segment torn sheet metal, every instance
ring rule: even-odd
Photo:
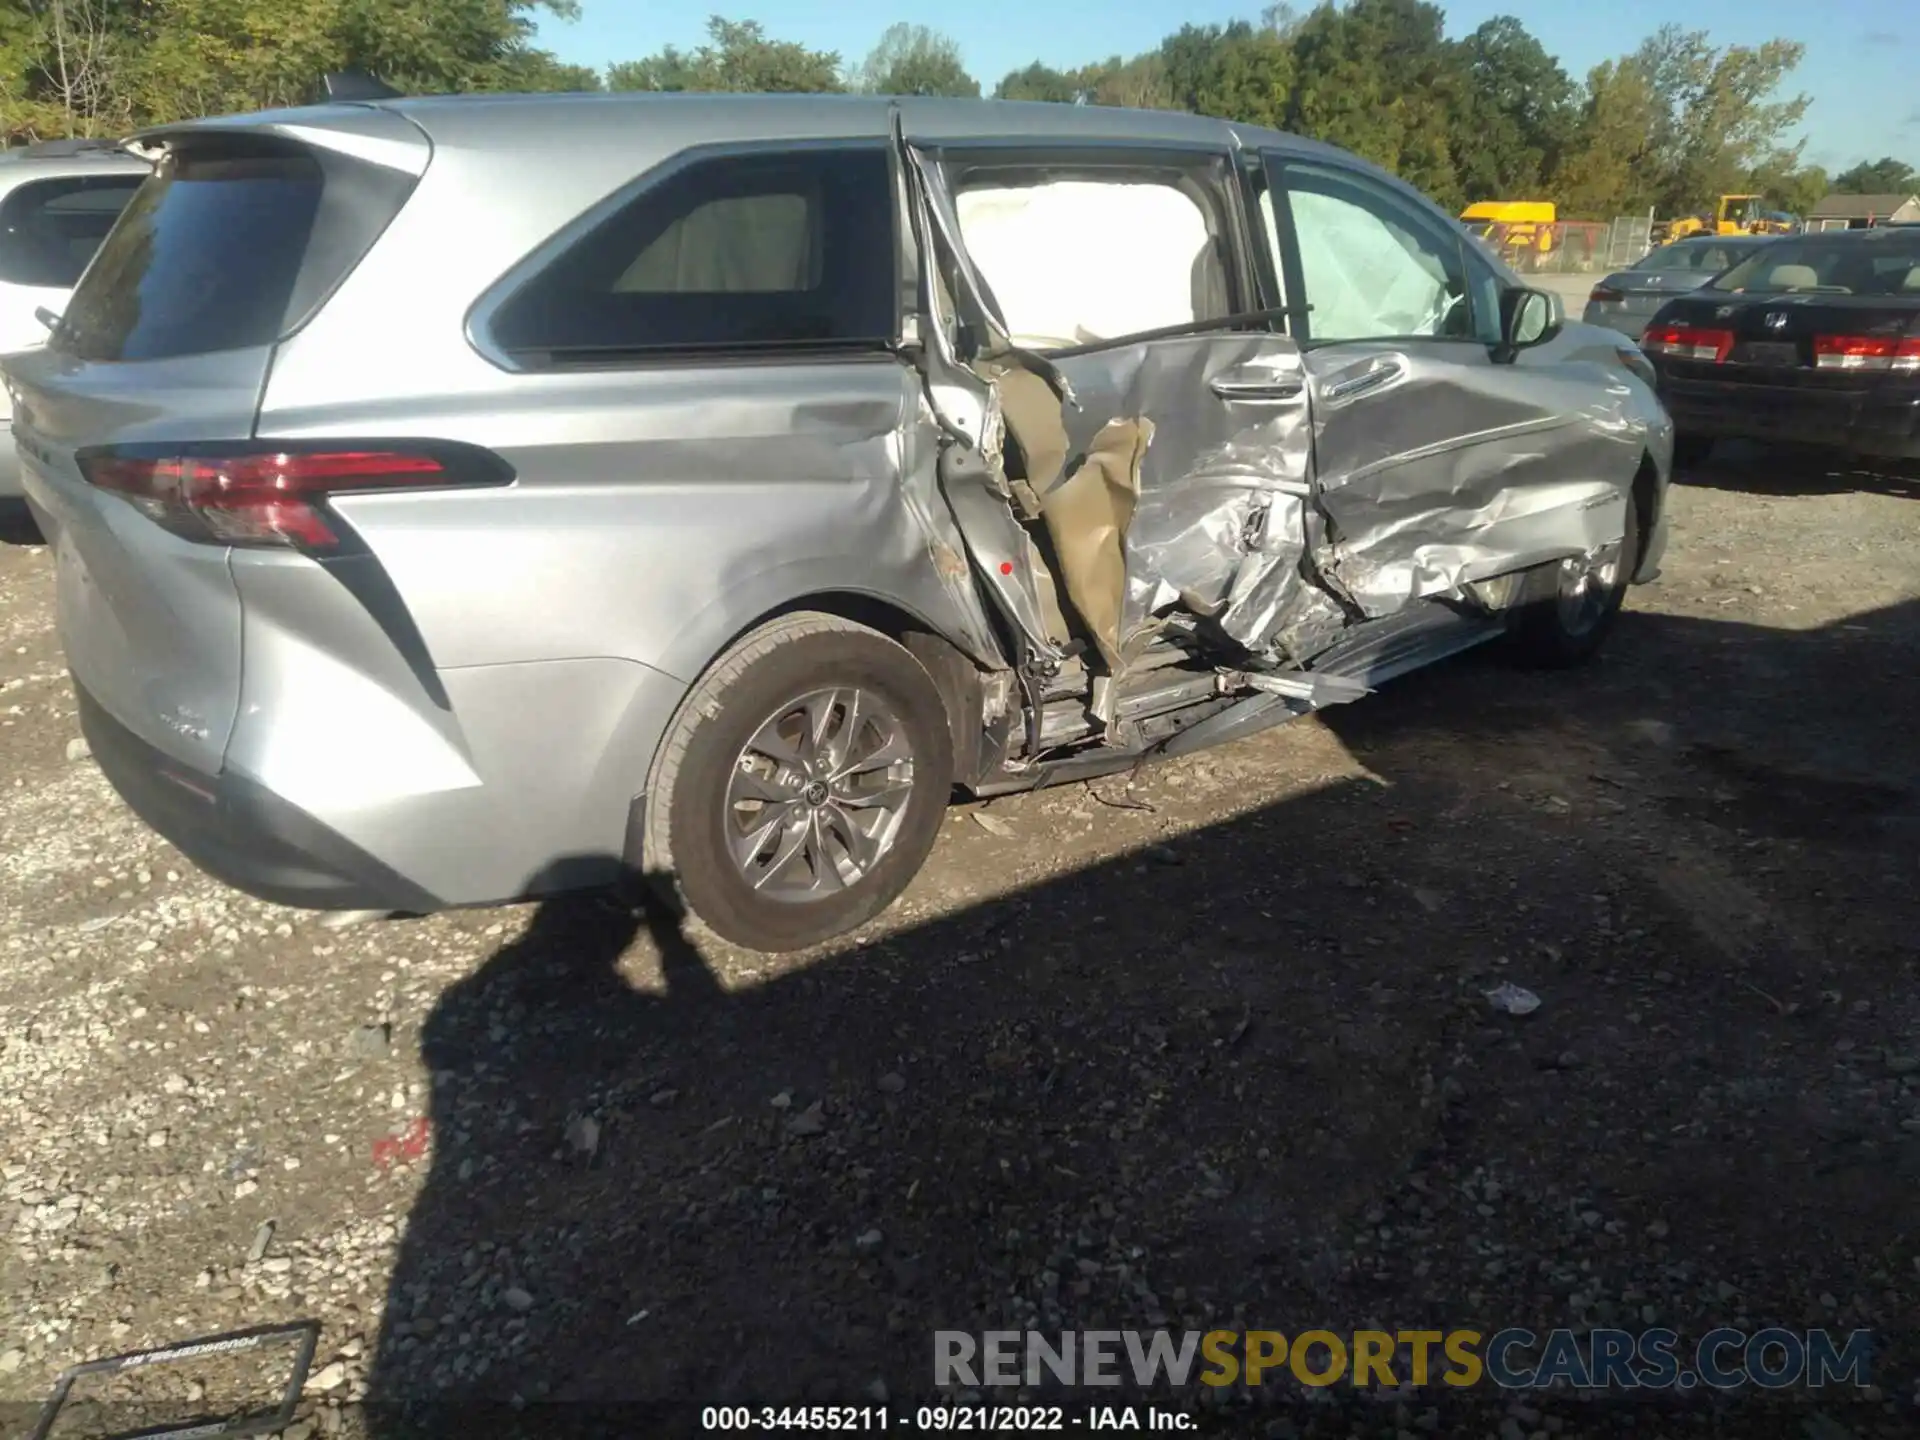
[[[1371,693],[1370,687],[1356,679],[1328,673],[1278,674],[1251,672],[1245,676],[1247,685],[1255,690],[1299,700],[1315,709],[1355,701]]]
[[[1592,375],[1550,353],[1553,341],[1512,364],[1465,363],[1454,346],[1442,357],[1413,346],[1337,345],[1315,350],[1306,360],[1314,391],[1314,439],[1319,503],[1333,528],[1322,559],[1327,576],[1370,618],[1392,614],[1414,600],[1458,591],[1471,582],[1589,552],[1623,536],[1628,495],[1644,448],[1646,418],[1632,414],[1633,391],[1622,382],[1596,391]]]
[[[1152,625],[1154,615],[1176,605],[1206,617],[1225,636],[1261,653],[1302,604],[1326,614],[1301,575],[1305,557],[1320,536],[1310,510],[1306,377],[1293,340],[1272,334],[1213,333],[1043,360],[1020,351],[962,239],[961,209],[940,165],[901,140],[929,233],[951,266],[952,300],[986,338],[982,354],[969,362],[976,371],[1004,368],[994,385],[1014,436],[1028,453],[1007,466],[1017,508],[1048,487],[1059,453],[1052,441],[1025,442],[1051,428],[1032,383],[1009,384],[1022,371],[1045,380],[1066,404],[1055,407],[1073,464],[1100,463],[1102,482],[1074,473],[1073,492],[1102,495],[1098,540],[1050,517],[1048,527],[1063,572],[1059,577],[1109,675],[1117,674],[1135,636]],[[1097,457],[1117,433],[1100,427],[1142,418],[1152,429],[1153,445],[1140,456],[1130,516],[1120,514],[1126,489]],[[1209,390],[1224,377],[1249,369],[1256,379],[1291,381],[1287,402],[1253,398],[1258,385]],[[1022,495],[1013,469],[1032,469],[1032,494]],[[1113,535],[1124,541],[1123,566],[1112,564]]]
[[[948,240],[951,224],[942,222],[937,184],[899,133],[897,116],[895,138],[907,178],[915,243],[922,275],[921,362],[926,402],[941,431],[933,470],[953,529],[970,558],[974,575],[1003,617],[1024,642],[1025,651],[1043,667],[1059,665],[1067,638],[1051,577],[1014,508],[1016,498],[1004,466],[1007,419],[1003,406],[1006,395],[1016,396],[1018,410],[1045,416],[1046,404],[1034,407],[1020,384],[994,385],[995,368],[961,357],[954,342],[963,322],[989,335],[1011,362],[1026,359],[1008,345],[963,255]],[[1049,367],[1028,367],[1021,373],[1042,378],[1056,416],[1065,382]],[[1028,451],[1039,448],[1033,426],[1021,425]],[[936,520],[931,528],[937,547],[943,527]],[[1038,516],[1035,503],[1025,518]]]
[[[921,396],[917,425],[910,428],[901,473],[900,497],[911,523],[924,541],[936,581],[947,598],[964,651],[978,664],[989,665],[999,660],[1001,647],[988,619],[966,555],[966,543],[950,507],[942,502],[939,490],[938,451],[939,426],[925,394]]]
[[[1227,333],[1158,341],[1063,358],[1059,363],[1080,395],[1087,419],[1069,430],[1084,430],[1096,415],[1144,415],[1155,424],[1155,438],[1141,468],[1140,497],[1127,534],[1127,592],[1124,627],[1128,639],[1153,628],[1156,617],[1178,607],[1205,618],[1219,633],[1259,654],[1302,607],[1324,610],[1302,569],[1319,534],[1308,485],[1311,437],[1300,353],[1285,336]],[[1263,379],[1279,395],[1293,379],[1301,385],[1298,399],[1231,400],[1237,383],[1252,392]]]

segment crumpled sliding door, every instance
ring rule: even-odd
[[[1279,635],[1327,637],[1345,623],[1345,611],[1309,579],[1317,528],[1310,497],[1311,434],[1304,372],[1295,342],[1239,316],[1197,333],[1117,336],[1044,357],[1016,344],[990,288],[968,252],[940,159],[901,139],[914,205],[932,318],[924,360],[930,401],[953,437],[941,479],[982,579],[1041,664],[1059,662],[1068,629],[1086,639],[1090,668],[1116,682],[1168,610],[1186,610],[1203,621],[1225,649],[1274,654]],[[978,342],[962,356],[961,335]]]

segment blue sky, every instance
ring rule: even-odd
[[[1595,63],[1626,51],[1668,18],[1709,33],[1716,45],[1753,44],[1778,36],[1803,41],[1808,54],[1793,82],[1813,99],[1806,126],[1809,158],[1834,169],[1889,153],[1920,166],[1920,3],[1903,0],[1664,0],[1443,0],[1451,34],[1464,34],[1493,14],[1516,14],[1577,79]],[[762,22],[770,34],[858,60],[894,20],[931,24],[958,39],[969,69],[989,91],[1000,76],[1035,59],[1064,68],[1109,55],[1138,53],[1187,20],[1204,23],[1257,17],[1262,1],[1201,0],[1197,8],[1160,0],[979,0],[965,7],[908,0],[722,0],[668,7],[636,0],[581,0],[581,20],[543,23],[540,42],[568,61],[599,66],[652,53],[668,43],[688,48],[700,42],[709,12]]]

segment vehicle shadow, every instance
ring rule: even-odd
[[[24,546],[37,546],[45,543],[44,537],[37,526],[27,505],[23,500],[0,498],[0,544]]]
[[[1437,1328],[1658,1322],[1697,1337],[1716,1323],[1855,1324],[1852,1300],[1906,1269],[1920,1138],[1851,1105],[1833,1045],[1920,1032],[1909,938],[1920,923],[1914,746],[1920,602],[1806,634],[1630,614],[1605,661],[1579,674],[1518,674],[1472,656],[1323,717],[1366,775],[1301,786],[1286,802],[1236,815],[1234,775],[1181,762],[1141,774],[1143,793],[1174,797],[1217,783],[1219,821],[1024,890],[1010,888],[911,927],[778,962],[688,940],[671,918],[620,895],[560,897],[438,1002],[420,1041],[432,1082],[432,1168],[403,1235],[367,1389],[375,1434],[693,1434],[698,1405],[920,1402],[932,1395],[935,1329]],[[1248,1411],[1284,1407],[1297,1434],[1345,1434],[1378,1408],[1366,1392],[1286,1383],[1216,1400],[1224,1433],[1268,1434]],[[1434,1387],[1406,1398],[1456,1434],[1498,1428],[1511,1395]],[[1024,797],[1020,833],[1042,837],[1080,801],[1078,788]],[[1509,979],[1543,998],[1525,1020],[1495,1013],[1483,992]],[[1739,1434],[1803,1433],[1753,1411]],[[1890,1368],[1911,1370],[1915,1337],[1893,1335]]]
[[[1789,496],[1853,493],[1879,493],[1901,498],[1920,498],[1920,461],[1872,458],[1850,458],[1814,448],[1724,441],[1705,464],[1676,472],[1675,483],[1747,494]]]

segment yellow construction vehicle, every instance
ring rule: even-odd
[[[1555,243],[1556,207],[1552,202],[1489,201],[1472,204],[1461,213],[1460,220],[1469,230],[1512,259],[1544,255],[1551,251]]]
[[[1787,234],[1794,228],[1791,218],[1765,208],[1766,197],[1758,194],[1720,195],[1717,209],[1712,215],[1702,214],[1683,217],[1669,223],[1664,234],[1667,242],[1705,233],[1727,236],[1747,234]]]

